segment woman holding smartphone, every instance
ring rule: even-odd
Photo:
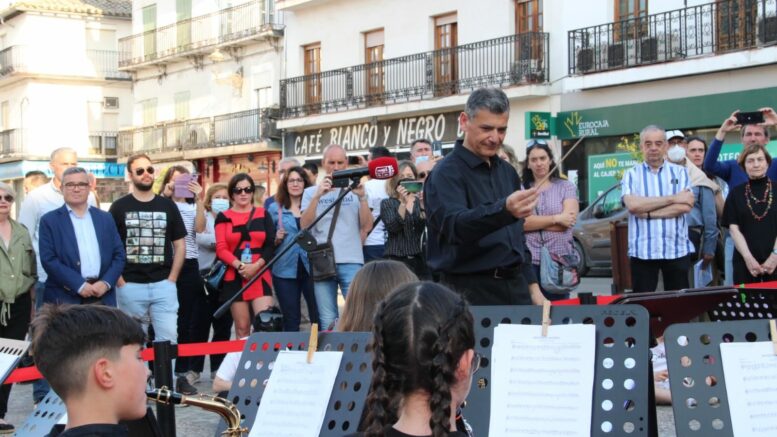
[[[387,233],[384,256],[404,263],[422,280],[429,280],[431,276],[424,257],[421,242],[425,227],[425,215],[418,197],[423,186],[421,182],[417,181],[417,172],[415,166],[409,161],[400,161],[399,166],[399,172],[386,185],[386,190],[389,197],[381,202],[381,211],[380,216],[385,226]]]

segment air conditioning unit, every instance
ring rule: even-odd
[[[616,68],[624,66],[625,56],[625,48],[623,43],[615,43],[607,46],[607,63],[608,67],[612,68]]]
[[[117,97],[104,97],[104,109],[119,109],[119,98]]]
[[[584,47],[579,49],[577,53],[576,66],[578,72],[585,72],[589,71],[593,68],[594,60],[594,50],[589,47]]]
[[[758,39],[761,44],[766,44],[773,43],[777,42],[777,16],[770,16],[761,18],[758,23]]]
[[[650,38],[645,38],[640,41],[640,63],[650,63],[658,61],[658,40],[653,37],[648,37]]]

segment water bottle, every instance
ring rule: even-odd
[[[250,245],[249,243],[246,243],[241,255],[241,262],[245,264],[249,264],[252,263],[252,257]]]

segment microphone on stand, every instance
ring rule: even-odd
[[[396,159],[391,157],[380,157],[370,161],[367,167],[362,167],[337,171],[333,172],[331,176],[333,181],[332,187],[345,187],[349,185],[349,180],[359,179],[365,176],[370,176],[371,179],[389,179],[398,173],[398,164]]]

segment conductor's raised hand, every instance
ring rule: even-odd
[[[538,195],[536,188],[532,188],[527,190],[522,190],[516,191],[507,197],[506,202],[506,208],[515,218],[525,218],[532,214],[537,203]]]

